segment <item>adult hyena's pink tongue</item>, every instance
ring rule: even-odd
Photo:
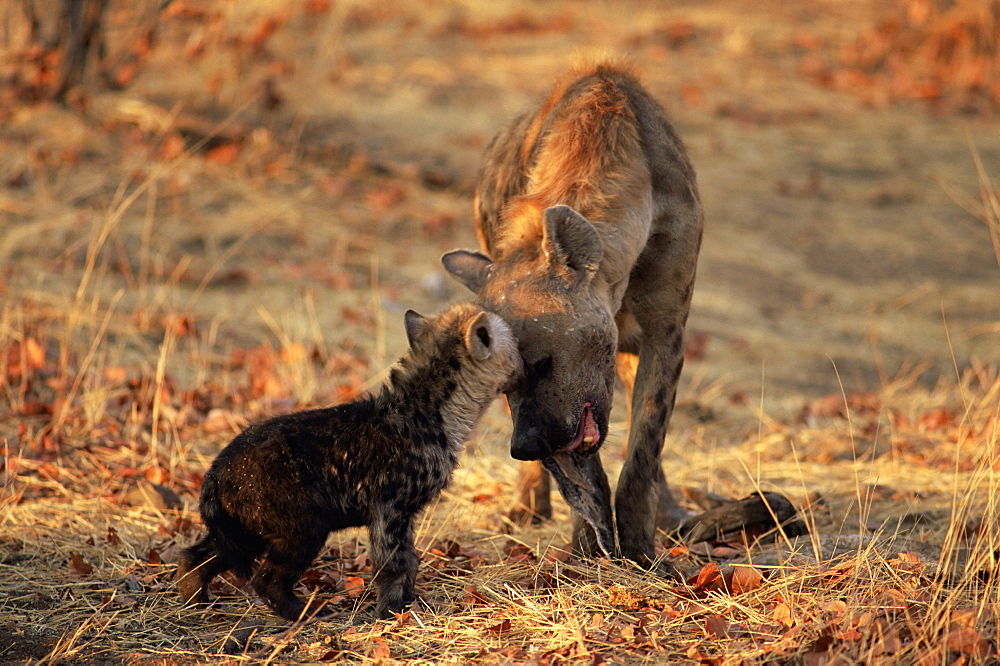
[[[565,450],[570,451],[575,450],[581,453],[587,452],[599,443],[600,437],[600,431],[593,417],[590,403],[588,402],[583,407],[580,417],[578,431],[574,439]]]

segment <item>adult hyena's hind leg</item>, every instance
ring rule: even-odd
[[[684,520],[690,517],[679,505],[669,488],[661,465],[652,471],[656,478],[655,482],[657,494],[655,522],[655,528],[670,533]],[[632,425],[632,402],[635,377],[638,366],[638,354],[619,352],[616,359],[616,367],[617,373],[624,387],[624,395],[626,403],[626,421],[630,432]],[[627,442],[623,449],[623,455],[627,455],[628,447]]]
[[[209,584],[216,576],[229,568],[227,564],[219,554],[211,536],[206,536],[190,547],[183,550],[180,556],[176,577],[178,590],[183,600],[187,603],[207,603],[211,600],[208,591]]]
[[[515,503],[507,515],[508,520],[515,525],[525,526],[531,524],[540,524],[552,518],[552,508],[550,492],[550,476],[538,461],[521,461],[519,468],[518,480]]]

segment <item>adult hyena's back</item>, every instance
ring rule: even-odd
[[[486,152],[477,188],[476,212],[481,247],[495,258],[507,239],[527,236],[545,208],[556,205],[568,205],[592,221],[618,221],[640,201],[651,200],[650,216],[655,220],[664,212],[698,205],[694,173],[682,145],[661,108],[625,66],[604,64],[591,68],[572,70],[555,88],[536,113],[521,116],[496,136]]]
[[[654,515],[662,528],[672,527],[683,514],[666,485],[659,460],[683,362],[684,330],[690,305],[702,233],[703,215],[694,172],[683,146],[662,109],[625,66],[604,64],[570,72],[535,113],[519,117],[497,136],[487,150],[477,186],[476,215],[480,244],[495,264],[474,290],[491,299],[502,293],[505,309],[517,312],[515,324],[525,358],[553,359],[550,367],[581,365],[580,351],[554,344],[532,324],[534,315],[522,277],[537,279],[537,266],[545,264],[544,210],[559,205],[568,205],[594,227],[602,244],[601,262],[594,278],[586,282],[589,293],[573,302],[571,328],[594,302],[613,312],[615,347],[627,362],[619,367],[631,400],[628,451],[616,492],[617,528],[622,554],[636,561],[652,561]],[[519,490],[521,506],[546,516],[548,490],[540,470],[534,469]],[[565,272],[553,274],[554,291],[563,294]],[[552,400],[573,403],[562,398],[576,390],[566,384]],[[573,243],[554,228],[556,244]],[[505,289],[498,276],[516,276]],[[528,384],[540,387],[543,381],[536,377]]]

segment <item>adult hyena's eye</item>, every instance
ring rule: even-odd
[[[552,359],[551,355],[546,355],[532,362],[526,364],[529,369],[529,374],[536,379],[542,379],[546,377],[551,373],[552,367]]]

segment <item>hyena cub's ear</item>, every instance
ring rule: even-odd
[[[492,260],[480,252],[465,250],[454,250],[443,255],[441,261],[448,272],[459,280],[474,293],[479,293],[489,277],[493,264]]]
[[[432,326],[427,319],[412,309],[407,309],[404,316],[405,328],[408,341],[411,348],[416,349],[426,337],[432,333]]]
[[[562,205],[548,208],[544,213],[544,251],[555,268],[568,268],[580,278],[586,278],[592,275],[597,269],[603,256],[603,245],[596,229],[587,219],[568,206]]]
[[[465,336],[465,344],[474,358],[480,361],[488,359],[492,354],[495,337],[492,320],[487,312],[481,312],[467,325]]]

